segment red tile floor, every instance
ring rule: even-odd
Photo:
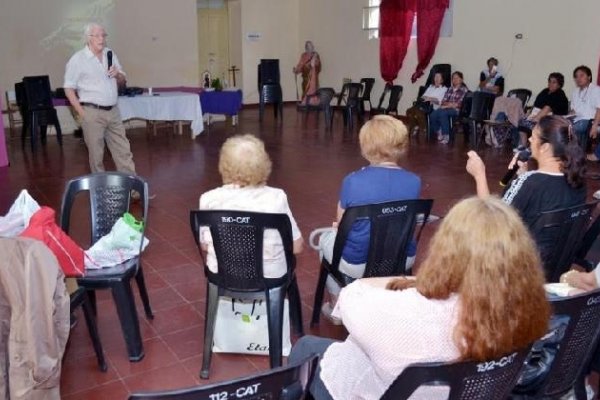
[[[63,366],[61,389],[63,399],[125,399],[130,392],[184,387],[206,382],[199,379],[203,334],[205,295],[205,281],[188,223],[189,210],[197,207],[199,194],[220,184],[217,163],[220,145],[227,137],[239,133],[254,133],[264,140],[273,162],[273,171],[269,184],[283,189],[287,192],[292,210],[305,237],[315,228],[329,225],[333,220],[340,182],[347,173],[366,164],[358,149],[357,132],[344,132],[340,115],[335,118],[333,132],[325,132],[323,122],[314,114],[307,116],[286,105],[282,124],[275,122],[271,112],[267,112],[263,123],[259,124],[257,108],[243,110],[237,128],[225,123],[214,124],[193,141],[187,133],[180,137],[167,128],[160,130],[157,136],[148,135],[144,129],[130,130],[129,135],[138,173],[148,179],[151,192],[158,195],[151,203],[147,233],[151,242],[143,257],[143,264],[155,318],[151,321],[145,319],[139,304],[140,320],[146,357],[139,363],[129,363],[114,307],[108,292],[99,293],[99,328],[109,366],[105,374],[98,370],[90,341],[83,323],[79,323],[72,331]],[[26,188],[42,204],[59,209],[64,184],[70,178],[88,173],[86,148],[80,139],[68,135],[61,150],[53,137],[33,155],[27,146],[23,151],[16,131],[9,141],[10,168],[0,168],[0,215],[4,214],[21,189]],[[435,198],[433,213],[443,216],[458,199],[474,194],[474,184],[464,169],[467,148],[460,134],[454,146],[427,143],[423,137],[412,137],[410,152],[401,164],[423,177],[423,198]],[[303,302],[304,322],[307,333],[343,338],[344,330],[323,320],[318,328],[310,330],[308,324],[318,269],[317,254],[308,247],[298,258],[297,272]],[[213,358],[210,383],[254,373],[268,368],[268,357],[216,354]],[[498,180],[510,158],[509,151],[486,148],[480,152],[487,164],[492,188],[499,192]],[[422,257],[436,222],[427,227],[419,247],[418,259]],[[86,221],[76,221],[75,236],[84,237]],[[589,194],[600,188],[600,181],[589,181]],[[600,166],[590,165],[592,172],[600,172]]]

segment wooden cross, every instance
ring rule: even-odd
[[[236,72],[241,71],[234,65],[227,71],[231,72],[232,75],[233,87],[236,87]]]

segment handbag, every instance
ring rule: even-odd
[[[213,352],[234,353],[265,355],[269,355],[269,345],[266,300],[259,300],[245,301],[238,299],[226,297],[221,297],[219,301],[215,326],[213,346]],[[291,350],[289,314],[289,303],[285,298],[283,316],[282,345],[282,356],[288,356]]]
[[[26,237],[39,240],[45,243],[56,257],[62,270],[67,277],[79,277],[84,275],[84,256],[83,249],[68,236],[55,222],[55,211],[49,207],[43,206],[36,212],[32,216],[26,229],[19,236]]]

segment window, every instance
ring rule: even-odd
[[[363,30],[367,30],[369,39],[377,39],[379,36],[379,6],[382,0],[368,0],[368,6],[363,7]],[[452,14],[453,6],[453,0],[450,0],[448,9],[446,10],[440,31],[440,37],[451,37],[453,29],[453,18]],[[412,28],[411,37],[417,37],[417,19],[415,14],[415,17]]]

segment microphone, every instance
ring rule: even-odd
[[[108,70],[109,68],[109,71],[113,64],[113,54],[112,50],[109,50],[107,53],[107,58]]]
[[[518,161],[524,162],[528,161],[531,155],[530,149],[526,149],[518,152],[517,160],[512,168],[507,171],[503,178],[499,182],[502,187],[506,186],[512,179],[516,173],[519,168]]]

